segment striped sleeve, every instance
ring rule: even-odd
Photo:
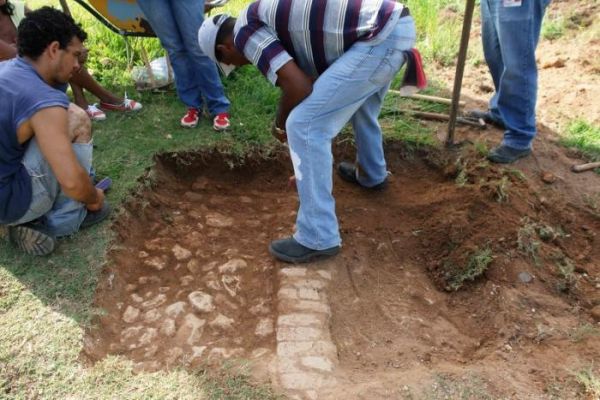
[[[246,58],[259,69],[262,74],[272,83],[275,85],[277,80],[277,71],[292,58],[282,45],[274,31],[267,26],[263,26],[258,29],[254,29],[248,25],[240,29],[235,38],[235,44],[238,49],[242,51]]]
[[[260,2],[256,2],[252,4],[241,14],[237,24],[234,39],[234,43],[237,49],[242,52],[249,61],[257,67],[260,71],[271,83],[275,85],[277,80],[277,71],[285,64],[292,59],[289,53],[284,48],[275,31],[261,20],[259,16],[259,10]]]

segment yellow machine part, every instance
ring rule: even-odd
[[[143,13],[135,0],[86,0],[90,5],[108,21],[117,28],[125,32],[153,35],[153,32],[148,22],[146,21]]]

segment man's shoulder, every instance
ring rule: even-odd
[[[2,97],[16,101],[28,103],[36,103],[50,101],[62,105],[68,106],[69,102],[67,95],[63,92],[54,88],[41,79],[35,71],[22,60],[16,58],[0,63],[0,92],[2,92]]]
[[[5,62],[10,64],[0,65],[0,108],[7,112],[0,119],[1,123],[10,125],[15,129],[38,112],[49,107],[60,107],[65,109],[69,107],[69,99],[65,93],[53,88],[40,78],[37,73],[16,59]]]

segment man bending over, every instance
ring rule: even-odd
[[[378,117],[383,100],[392,80],[405,61],[411,57],[416,35],[414,22],[407,8],[392,0],[366,0],[355,2],[339,0],[259,0],[248,5],[237,20],[225,15],[206,19],[199,31],[199,39],[203,52],[222,65],[223,72],[248,63],[254,64],[269,81],[281,88],[282,93],[273,129],[275,135],[282,139],[287,136],[300,202],[296,223],[296,231],[291,237],[271,242],[269,250],[277,259],[292,263],[308,262],[316,258],[335,255],[339,250],[341,242],[332,191],[332,141],[348,121],[352,123],[357,145],[357,163],[342,162],[337,168],[341,177],[359,187],[372,190],[382,189],[386,186],[387,172]]]
[[[92,157],[91,125],[85,111],[70,103],[64,91],[67,82],[80,67],[78,60],[87,34],[67,15],[49,6],[29,13],[18,28],[18,58],[0,63],[0,224],[8,225],[9,237],[15,245],[28,254],[43,255],[51,253],[56,245],[56,237],[69,235],[105,219],[110,212],[102,190],[95,188],[90,177]]]

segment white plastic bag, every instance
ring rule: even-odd
[[[152,60],[149,64],[150,69],[146,66],[135,66],[132,70],[131,75],[135,83],[138,90],[162,88],[174,82],[174,77],[166,56],[165,56]]]

